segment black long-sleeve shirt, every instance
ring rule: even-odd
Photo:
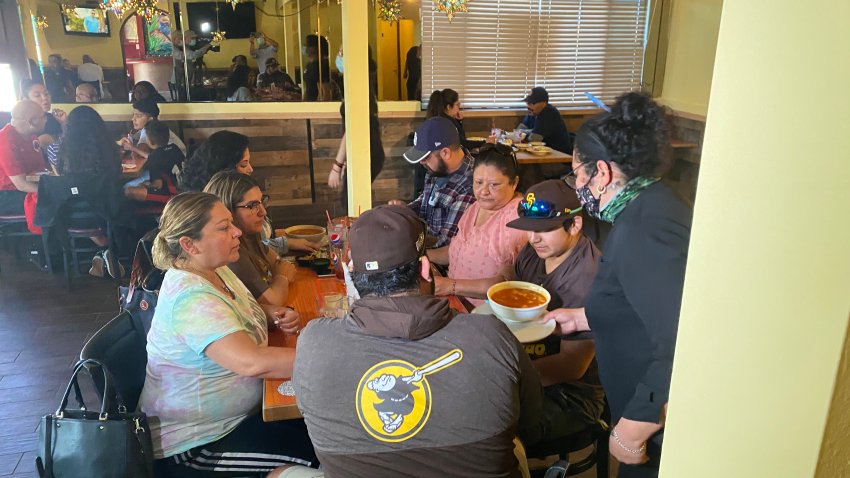
[[[616,220],[607,240],[597,275],[586,301],[586,313],[596,341],[596,352],[603,386],[608,399],[614,424],[622,417],[638,421],[658,423],[662,408],[668,397],[691,226],[692,212],[667,186],[660,182],[646,189],[625,208]]]

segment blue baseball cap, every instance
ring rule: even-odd
[[[418,127],[414,136],[413,147],[404,153],[404,159],[413,164],[416,164],[427,158],[430,153],[436,150],[461,144],[458,131],[453,122],[447,118],[441,116],[429,118]]]

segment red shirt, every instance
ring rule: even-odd
[[[0,190],[13,190],[17,189],[9,178],[11,176],[24,175],[40,171],[46,167],[42,154],[35,150],[31,139],[23,138],[12,125],[8,124],[0,130]]]

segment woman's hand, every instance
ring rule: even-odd
[[[638,464],[645,463],[648,459],[646,452],[646,441],[654,434],[662,428],[660,424],[630,420],[622,417],[615,427],[609,439],[609,449],[611,454],[620,462],[626,464]]]
[[[131,140],[127,137],[122,137],[120,141],[122,147],[129,147],[131,148],[135,146]]]
[[[328,176],[328,181],[327,183],[330,188],[335,189],[340,188],[342,181],[342,171],[332,168]]]
[[[306,239],[291,238],[287,238],[288,245],[290,250],[294,250],[312,252],[318,250],[320,246],[316,243],[310,241]]]
[[[457,114],[456,115],[456,119],[460,121],[462,121],[464,118],[463,110],[459,110]]]
[[[65,111],[57,108],[53,110],[52,114],[56,120],[61,124],[59,125],[65,125],[67,119],[67,115]]]
[[[301,322],[299,313],[290,307],[284,306],[285,307],[280,307],[272,311],[272,318],[275,325],[283,332],[290,335],[297,335],[300,331],[300,326]]]
[[[490,135],[490,136],[486,138],[485,142],[488,143],[492,144],[496,143],[497,139],[496,135]]]
[[[284,276],[291,282],[295,279],[296,271],[295,265],[288,261],[284,260],[278,260],[275,266],[275,271],[274,275],[277,276],[279,275]]]
[[[452,279],[440,276],[433,276],[434,286],[434,296],[446,296],[452,294],[452,285],[455,279]]]
[[[541,320],[541,322],[547,322],[550,320],[555,320],[557,325],[558,332],[562,335],[567,335],[577,332],[590,330],[585,313],[585,308],[561,308],[548,312]]]

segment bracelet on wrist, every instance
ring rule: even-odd
[[[627,452],[633,455],[643,455],[646,449],[646,442],[642,443],[640,447],[636,449],[629,447],[623,443],[620,439],[618,433],[612,427],[611,434],[618,446]]]
[[[341,169],[336,167],[335,165],[333,168],[332,166],[332,172],[341,172]]]
[[[345,165],[345,163],[341,163],[337,161],[334,161],[334,164],[340,168],[343,168]]]
[[[452,279],[452,284],[451,295],[457,295],[456,292],[456,287],[457,281],[454,279]]]

